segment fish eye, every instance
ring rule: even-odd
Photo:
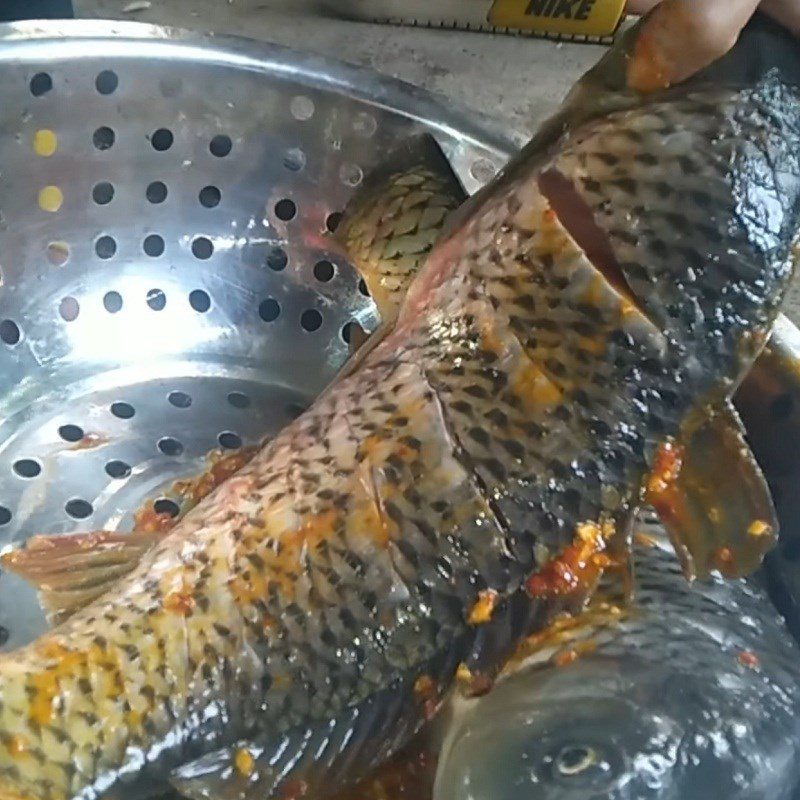
[[[556,757],[554,761],[554,767],[561,776],[567,777],[571,777],[582,773],[598,764],[600,759],[596,750],[592,747],[579,745],[571,745],[563,748]]]
[[[545,756],[543,765],[549,772],[550,778],[565,789],[569,786],[574,790],[580,788],[598,791],[608,787],[625,772],[623,764],[625,758],[613,748],[608,752],[602,745],[581,743],[566,743],[555,749],[551,750],[549,755]]]

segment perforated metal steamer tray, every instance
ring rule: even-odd
[[[181,478],[202,472],[209,450],[253,444],[273,434],[311,402],[345,360],[352,322],[368,330],[377,323],[374,308],[352,267],[333,258],[325,235],[362,177],[397,142],[422,129],[434,133],[470,191],[489,178],[515,148],[513,140],[398,81],[275,46],[238,39],[203,36],[137,24],[72,22],[0,25],[0,547],[18,544],[32,534],[131,528],[133,512]],[[0,575],[0,636],[6,649],[21,645],[45,627],[33,592],[13,576]],[[159,509],[175,510],[166,498]]]
[[[363,70],[262,43],[199,35],[138,24],[71,21],[0,26],[0,548],[18,545],[32,534],[130,528],[141,504],[161,497],[159,510],[176,510],[167,495],[175,480],[201,472],[209,450],[256,443],[276,432],[311,402],[345,360],[351,324],[374,328],[377,316],[352,267],[334,258],[327,233],[362,178],[400,140],[426,129],[437,137],[469,192],[488,180],[522,141],[474,112],[461,112],[410,86]],[[769,556],[765,576],[778,606],[800,637],[800,332],[784,318],[780,324],[782,344],[763,357],[738,396],[752,444],[772,483],[783,525],[782,546]],[[0,577],[0,648],[9,650],[29,640],[46,627],[34,594],[22,581],[3,573]]]

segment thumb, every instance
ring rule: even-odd
[[[645,14],[661,2],[661,0],[628,0],[626,4],[626,12],[629,14],[640,15]]]
[[[653,11],[641,30],[628,69],[628,83],[631,88],[643,92],[653,91],[685,80],[723,55],[735,44],[742,29],[759,6],[758,0],[666,0]]]

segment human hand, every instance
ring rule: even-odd
[[[628,83],[631,88],[643,92],[664,88],[687,79],[729,51],[736,42],[741,31],[758,7],[792,31],[796,36],[800,36],[800,0],[662,0],[628,0],[626,11],[635,14],[644,13],[658,6],[640,33],[628,70]]]

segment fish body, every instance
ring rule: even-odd
[[[389,756],[436,711],[460,664],[492,676],[520,638],[562,612],[581,608],[627,538],[648,475],[663,446],[679,435],[697,407],[724,403],[765,342],[791,271],[791,244],[800,214],[798,89],[778,70],[724,84],[702,82],[639,99],[577,123],[547,146],[527,149],[493,185],[465,205],[412,284],[394,324],[358,364],[236,474],[196,507],[109,592],[30,645],[0,659],[0,799],[61,800],[136,795],[168,780],[189,797],[258,798],[334,788]],[[747,57],[746,38],[734,59]]]
[[[348,204],[335,232],[348,257],[360,274],[377,308],[384,327],[394,324],[409,287],[425,259],[439,239],[447,217],[467,199],[466,192],[431,134],[424,134],[405,141],[367,177]]]
[[[584,620],[536,643],[535,651],[501,678],[488,696],[475,700],[457,700],[441,755],[434,800],[516,800],[521,797],[543,800],[753,800],[794,798],[800,777],[800,651],[762,588],[755,581],[724,581],[718,575],[690,586],[683,578],[660,528],[649,525],[649,543],[635,550],[636,600],[632,606],[591,607]]]

